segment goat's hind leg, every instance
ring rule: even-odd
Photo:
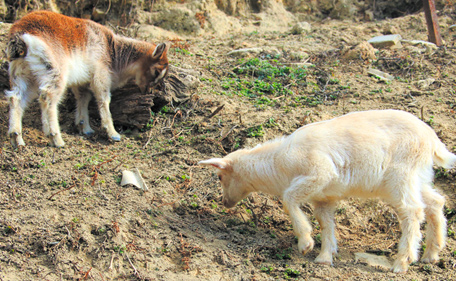
[[[421,239],[420,225],[424,218],[424,203],[422,202],[420,190],[417,183],[413,183],[413,186],[403,186],[395,189],[395,190],[408,191],[403,193],[397,194],[394,196],[391,203],[395,209],[399,218],[402,232],[398,247],[398,254],[392,268],[393,272],[398,273],[405,273],[409,266],[409,264],[418,260],[418,251]]]
[[[35,86],[30,82],[21,77],[17,77],[12,81],[12,89],[9,91],[5,91],[5,94],[8,99],[9,105],[9,126],[8,135],[10,139],[11,144],[15,147],[21,146],[25,146],[22,136],[22,121],[24,112],[27,107],[29,103],[32,99],[36,98],[37,94],[37,90]]]
[[[79,128],[79,132],[87,136],[91,136],[94,132],[90,125],[89,119],[88,108],[89,103],[91,99],[91,93],[86,89],[81,90],[77,87],[73,87],[72,92],[74,93],[77,105],[76,108],[75,125]]]
[[[60,101],[64,95],[65,89],[63,82],[59,81],[57,78],[52,84],[51,86],[45,86],[40,88],[39,100],[42,113],[43,130],[45,134],[50,140],[51,145],[57,147],[63,147],[65,144],[62,138],[59,124],[58,115],[58,106]]]
[[[335,202],[315,202],[314,205],[315,207],[314,214],[320,225],[321,231],[321,251],[315,260],[316,263],[332,265],[332,255],[337,253],[337,242],[335,236],[335,227],[334,214],[336,205]]]
[[[23,99],[21,92],[17,87],[13,86],[12,91],[4,91],[7,97],[9,102],[9,129],[8,133],[11,143],[13,147],[21,146],[25,146],[25,142],[23,141],[22,134],[22,120],[23,114],[28,103]]]
[[[425,185],[423,189],[422,194],[423,200],[426,206],[425,209],[425,214],[427,223],[426,230],[426,248],[424,253],[421,259],[422,262],[429,263],[436,263],[439,259],[439,253],[443,248],[445,244],[446,230],[446,220],[443,211],[444,201],[445,203],[444,197],[437,192],[429,185]]]

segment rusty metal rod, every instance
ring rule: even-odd
[[[428,40],[433,43],[434,43],[438,46],[443,46],[442,39],[440,34],[440,30],[436,13],[434,0],[423,0],[423,4],[424,8],[428,31]]]

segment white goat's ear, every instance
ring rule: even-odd
[[[213,159],[204,160],[197,163],[200,165],[213,166],[221,170],[223,170],[227,169],[230,165],[229,161],[225,159],[221,158],[211,158]]]

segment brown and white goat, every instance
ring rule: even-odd
[[[7,48],[7,54],[10,61],[9,71],[11,90],[5,92],[10,106],[9,135],[13,146],[25,145],[22,136],[22,121],[23,113],[30,101],[38,98],[42,113],[43,132],[51,139],[51,144],[60,147],[64,146],[58,122],[58,105],[69,87],[74,94],[77,102],[75,123],[85,135],[90,135],[94,132],[89,124],[88,105],[92,94],[79,90],[79,86],[88,86],[93,93],[98,104],[102,125],[107,131],[108,136],[115,141],[120,141],[121,137],[115,130],[109,108],[112,90],[123,85],[131,78],[135,78],[137,84],[143,92],[149,83],[157,83],[167,75],[168,69],[167,52],[170,46],[164,43],[157,45],[116,35],[109,29],[92,21],[70,17],[47,11],[36,11],[28,14],[13,24],[9,33],[9,42]]]
[[[390,110],[380,110],[352,113],[327,121],[319,122],[302,127],[289,136],[267,142],[252,149],[241,149],[222,158],[215,158],[199,162],[203,165],[211,165],[217,168],[219,177],[223,188],[223,204],[227,207],[232,207],[250,193],[260,191],[282,197],[285,210],[289,212],[295,233],[299,240],[297,249],[304,254],[313,249],[314,242],[311,236],[311,226],[307,218],[300,208],[300,203],[309,202],[315,206],[314,214],[320,224],[322,241],[321,251],[315,261],[324,264],[332,264],[332,256],[337,250],[334,216],[337,201],[349,197],[380,198],[394,207],[401,223],[402,236],[399,243],[397,257],[391,269],[395,272],[406,272],[410,263],[418,260],[418,249],[421,238],[420,223],[427,217],[426,249],[421,259],[424,262],[435,262],[439,260],[439,251],[444,247],[446,231],[446,221],[443,213],[444,197],[433,189],[433,163],[449,169],[456,164],[456,156],[448,151],[431,128],[413,115],[402,111]]]

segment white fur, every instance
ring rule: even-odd
[[[91,75],[94,71],[93,67],[90,62],[87,62],[87,57],[80,53],[81,52],[77,52],[69,57],[67,62],[65,62],[67,66],[67,83],[68,87],[82,85],[86,84],[90,82]]]
[[[428,223],[427,230],[426,250],[422,258],[424,262],[438,262],[438,253],[444,246],[446,227],[445,219],[442,210],[445,199],[432,188],[433,174],[433,163],[449,168],[456,164],[456,156],[448,151],[430,127],[414,116],[406,112],[393,110],[350,113],[338,118],[305,126],[299,129],[289,136],[265,143],[254,148],[236,151],[223,158],[215,158],[199,162],[204,165],[211,165],[218,168],[224,192],[223,203],[228,207],[232,207],[250,193],[259,191],[282,196],[285,210],[289,213],[296,234],[299,239],[298,248],[300,252],[305,253],[312,250],[314,243],[311,237],[311,225],[299,206],[304,202],[311,202],[315,207],[315,215],[322,229],[322,251],[314,261],[325,264],[332,264],[332,255],[338,251],[335,236],[334,212],[337,201],[349,197],[379,198],[391,204],[395,209],[401,222],[402,236],[399,243],[397,258],[392,268],[394,272],[406,272],[409,264],[418,259],[418,249],[421,238],[420,225],[425,215]]]

